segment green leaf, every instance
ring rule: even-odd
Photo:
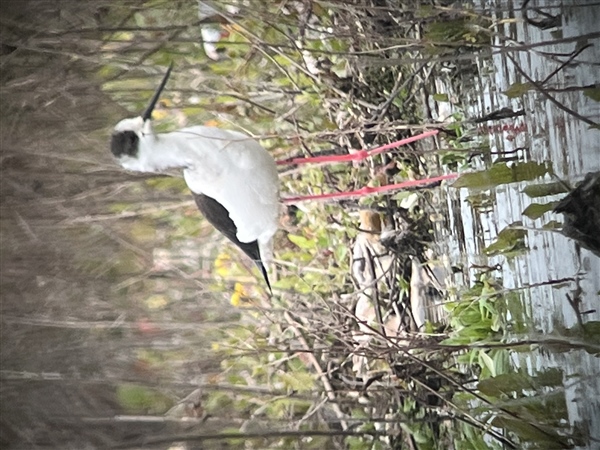
[[[440,102],[449,102],[449,99],[448,94],[442,93],[435,93],[437,94],[433,94],[432,97],[435,101]]]
[[[520,97],[526,94],[530,90],[534,87],[528,82],[526,83],[514,83],[503,93],[510,98],[515,98]]]
[[[528,217],[533,220],[537,219],[544,215],[545,213],[553,210],[557,206],[558,202],[550,202],[545,204],[535,203],[530,204],[523,212],[522,214]]]
[[[316,249],[316,242],[315,240],[307,239],[306,237],[298,235],[288,234],[288,238],[289,240],[300,248],[306,250]]]
[[[315,384],[314,376],[307,372],[299,372],[297,371],[293,373],[284,373],[280,375],[281,380],[291,389],[295,391],[301,392],[305,392],[309,391],[313,389]]]
[[[503,163],[494,164],[491,168],[485,171],[475,172],[463,174],[453,183],[453,187],[458,188],[464,187],[483,190],[492,188],[504,184],[535,179],[551,172],[551,167],[547,164],[532,162],[519,163],[510,165]]]
[[[506,255],[507,253],[526,249],[525,242],[526,230],[511,228],[511,226],[520,225],[522,224],[520,222],[516,222],[500,231],[495,242],[484,248],[483,252],[489,256],[491,256],[502,254]]]
[[[487,368],[491,375],[491,377],[495,377],[496,375],[496,370],[494,360],[483,350],[479,352],[479,363],[482,367],[483,368]]]
[[[522,192],[531,198],[535,198],[539,197],[555,195],[565,193],[569,191],[568,187],[562,182],[551,182],[553,183],[532,184],[525,187]]]
[[[559,222],[555,220],[553,220],[546,223],[542,226],[543,229],[548,230],[556,230],[562,228],[562,224]]]
[[[133,384],[124,384],[117,387],[117,399],[124,409],[131,413],[159,414],[165,412],[173,405],[173,401],[165,395],[157,391],[141,385]]]
[[[597,102],[600,102],[600,88],[594,88],[590,89],[583,90],[583,94],[587,97]]]
[[[504,428],[516,434],[522,439],[537,443],[536,448],[550,449],[555,450],[569,448],[573,447],[566,442],[566,440],[557,433],[556,429],[529,422],[520,418],[508,417],[503,415],[495,417],[490,424],[496,427]]]
[[[339,264],[346,260],[349,248],[347,244],[336,245],[334,252],[336,257],[336,260]]]
[[[478,386],[479,391],[485,395],[493,397],[499,398],[503,395],[511,394],[515,392],[519,393],[525,390],[534,388],[529,376],[524,374],[514,373],[509,374],[501,374],[497,376],[479,381]]]
[[[446,165],[451,165],[462,164],[465,162],[468,155],[466,152],[458,152],[446,151],[444,152],[440,152],[441,160],[441,164]]]

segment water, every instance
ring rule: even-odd
[[[600,41],[596,26],[600,21],[600,5],[582,2],[578,6],[565,2],[537,2],[537,6],[548,6],[547,13],[561,15],[562,26],[545,30],[523,23],[521,11],[514,11],[504,2],[482,2],[478,7],[487,10],[494,9],[497,20],[516,18],[496,27],[495,45],[504,46],[507,37],[517,45],[529,45],[561,38],[569,42],[539,46],[518,52],[495,52],[490,60],[477,61],[480,77],[468,95],[467,118],[477,118],[506,107],[515,111],[526,110],[525,116],[479,124],[480,136],[489,143],[493,158],[516,155],[518,162],[530,161],[549,162],[557,177],[574,185],[589,172],[600,170],[600,132],[556,105],[534,89],[513,99],[503,94],[515,83],[527,83],[508,56],[512,54],[520,68],[535,81],[545,80],[582,42],[593,44],[576,58],[577,64],[570,64],[551,78],[546,86],[582,86],[599,83]],[[513,332],[507,339],[543,339],[550,336],[570,342],[577,341],[579,336],[565,331],[586,323],[600,320],[600,259],[587,250],[578,248],[573,241],[559,233],[541,230],[542,226],[552,220],[562,221],[562,217],[549,212],[534,221],[521,213],[532,203],[546,203],[559,200],[565,194],[531,199],[522,189],[533,182],[526,181],[499,185],[488,192],[493,204],[491,208],[474,208],[465,200],[474,190],[447,188],[449,205],[461,205],[451,219],[451,231],[447,248],[452,264],[469,268],[461,283],[472,283],[480,270],[471,266],[482,264],[501,267],[495,274],[502,279],[504,289],[517,291],[525,313],[523,317],[509,316],[510,320],[529,322],[527,335]],[[529,353],[511,353],[514,368],[524,368],[531,376],[554,367],[562,370],[564,397],[570,426],[589,431],[588,445],[577,448],[598,448],[600,440],[600,349],[594,345],[590,352],[571,346],[560,351],[538,346]],[[482,254],[483,248],[495,241],[499,231],[518,221],[528,228],[526,235],[528,251],[510,260],[501,255],[487,258]],[[567,92],[550,92],[562,105],[598,123],[600,119],[600,104],[583,95],[581,91]],[[580,298],[579,311],[590,311],[580,317],[566,297]],[[557,179],[547,175],[534,183],[548,183]],[[475,168],[485,168],[484,160],[474,160]],[[578,43],[568,38],[586,36]],[[570,279],[557,285],[549,281]]]

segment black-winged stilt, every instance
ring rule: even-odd
[[[171,64],[145,112],[141,116],[122,120],[114,127],[111,143],[111,151],[123,168],[134,171],[152,172],[181,167],[186,182],[193,194],[198,208],[209,222],[254,261],[259,268],[270,290],[270,284],[265,264],[272,259],[272,239],[278,228],[280,206],[278,173],[275,160],[256,140],[240,132],[205,126],[195,126],[168,133],[154,134],[151,125],[152,113],[172,70]],[[353,154],[310,158],[298,158],[282,161],[277,164],[332,163],[365,159],[369,156],[436,134],[436,129],[416,136],[368,151],[364,150]],[[417,180],[386,186],[365,188],[355,191],[283,199],[283,203],[294,203],[306,200],[331,199],[365,195],[435,182],[456,177],[452,174],[423,180]]]
[[[276,165],[270,154],[255,140],[239,132],[204,126],[195,126],[168,133],[154,134],[151,125],[151,115],[172,70],[172,65],[168,70],[145,112],[139,117],[121,120],[114,128],[110,150],[124,169],[143,172],[155,172],[172,168],[182,168],[186,183],[194,195],[198,208],[212,225],[240,248],[257,264],[270,288],[265,262],[271,259],[273,236],[278,228],[279,204],[279,181]]]

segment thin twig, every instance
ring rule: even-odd
[[[568,108],[553,97],[544,89],[542,85],[534,80],[528,75],[524,71],[518,64],[514,57],[510,54],[507,54],[507,56],[512,62],[516,70],[530,83],[545,97],[560,109],[564,111],[587,124],[596,128],[600,127],[600,124],[597,123],[581,115],[572,109]]]

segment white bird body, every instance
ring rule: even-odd
[[[240,241],[246,243],[257,240],[266,253],[270,253],[269,247],[270,242],[278,227],[279,207],[279,181],[276,166],[272,157],[260,144],[250,137],[240,132],[205,126],[194,126],[163,134],[144,133],[140,137],[137,157],[121,156],[119,162],[125,169],[143,172],[155,172],[172,168],[182,168],[185,181],[192,192],[213,198],[227,210],[237,229],[237,236]],[[120,123],[114,130],[118,132],[122,128]],[[131,124],[126,122],[126,129],[131,129]],[[264,254],[263,257],[269,259],[271,254]],[[121,121],[132,121],[138,118]]]
[[[154,134],[151,125],[151,114],[171,71],[171,65],[153,97],[149,106],[142,116],[122,120],[114,127],[110,150],[124,169],[143,172],[155,172],[176,168],[182,169],[185,181],[194,195],[195,202],[208,221],[234,243],[257,264],[270,288],[265,264],[272,259],[272,239],[278,228],[279,208],[279,180],[275,162],[269,153],[255,140],[240,132],[205,126],[194,126],[168,133]]]

